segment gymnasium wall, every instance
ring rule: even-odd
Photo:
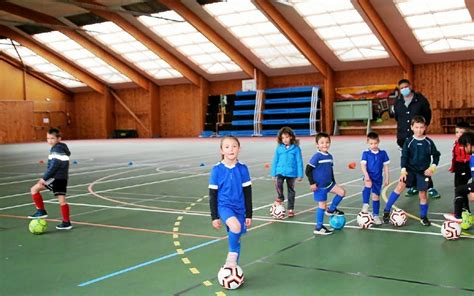
[[[13,143],[37,141],[43,141],[46,137],[46,131],[51,127],[60,128],[65,138],[75,138],[75,131],[71,120],[74,115],[74,111],[72,98],[72,94],[65,92],[54,86],[36,77],[29,74],[23,75],[23,71],[11,64],[1,59],[0,60],[0,73],[8,73],[8,75],[1,75],[0,82],[0,102],[3,102],[0,117],[2,124],[0,127],[0,134],[9,135],[5,137],[0,137],[0,143]],[[22,104],[25,102],[31,103],[31,109],[28,104]],[[4,103],[12,101],[17,103]],[[8,111],[9,115],[5,112]]]

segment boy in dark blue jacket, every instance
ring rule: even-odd
[[[411,128],[413,132],[413,136],[408,139],[403,146],[401,160],[401,174],[398,185],[391,194],[385,207],[383,219],[385,223],[389,223],[390,211],[393,205],[406,187],[415,188],[419,191],[420,209],[420,223],[425,226],[430,226],[431,224],[427,216],[428,206],[427,192],[431,178],[435,171],[440,159],[440,153],[437,149],[433,141],[424,135],[426,128],[426,122],[423,116],[414,116],[411,122]]]
[[[60,130],[52,128],[47,133],[47,143],[51,146],[50,153],[48,157],[48,161],[47,170],[42,177],[31,189],[31,194],[37,210],[33,215],[28,216],[28,218],[33,219],[45,218],[48,216],[44,206],[43,200],[40,191],[47,189],[53,192],[59,201],[62,217],[62,223],[56,226],[57,229],[66,230],[73,228],[70,221],[69,207],[65,197],[67,190],[69,163],[69,157],[71,154],[66,144],[60,142],[61,140]]]

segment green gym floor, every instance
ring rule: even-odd
[[[253,179],[254,221],[249,231],[242,239],[241,265],[245,274],[245,285],[234,291],[223,290],[216,281],[216,275],[227,254],[226,231],[211,228],[207,195],[209,171],[219,160],[219,139],[173,139],[66,141],[72,153],[68,194],[74,228],[68,232],[54,229],[60,218],[59,206],[50,192],[43,193],[49,215],[47,233],[35,236],[29,232],[27,215],[35,212],[28,189],[41,177],[46,167],[40,160],[46,161],[49,147],[44,143],[0,145],[0,295],[294,295],[470,295],[474,294],[473,230],[468,230],[459,241],[447,241],[441,235],[442,213],[452,212],[453,196],[453,175],[448,172],[453,136],[432,136],[442,154],[439,168],[433,182],[443,197],[430,201],[429,216],[434,225],[425,228],[415,218],[409,218],[407,226],[396,228],[390,225],[364,230],[358,229],[355,218],[361,207],[362,175],[358,164],[356,170],[349,170],[346,165],[352,161],[359,162],[362,151],[366,148],[365,137],[333,137],[331,151],[335,160],[335,176],[338,183],[347,189],[347,195],[339,207],[345,211],[348,224],[344,229],[326,237],[313,236],[315,203],[306,180],[297,184],[296,217],[275,222],[267,212],[275,197],[275,190],[266,164],[271,162],[276,143],[273,138],[241,138],[241,161],[248,165]],[[391,183],[387,191],[392,191],[399,172],[399,153],[393,137],[382,137],[381,148],[387,150],[391,159]],[[418,217],[418,197],[401,196],[395,205]],[[300,138],[305,163],[315,151],[314,138]]]

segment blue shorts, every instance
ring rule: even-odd
[[[372,183],[371,192],[375,194],[376,195],[380,196],[381,192],[381,191],[383,180],[374,180],[371,178]],[[369,176],[370,178],[370,175]]]
[[[333,189],[336,184],[337,183],[333,182],[327,187],[318,187],[318,189],[317,190],[313,192],[314,201],[320,202],[325,201],[327,201],[327,194]]]
[[[218,207],[218,214],[220,218],[224,225],[228,218],[232,217],[236,217],[239,222],[241,225],[241,230],[240,234],[244,234],[247,231],[245,223],[245,213],[240,213],[231,208],[227,207]],[[229,231],[229,229],[226,225],[227,231]]]
[[[429,186],[429,184],[431,177],[426,176],[422,173],[410,172],[407,173],[405,184],[406,182],[406,187],[411,188],[415,188],[419,191],[427,191]]]

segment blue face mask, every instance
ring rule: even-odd
[[[406,97],[411,93],[411,89],[408,87],[404,88],[403,87],[400,91],[403,96]]]

